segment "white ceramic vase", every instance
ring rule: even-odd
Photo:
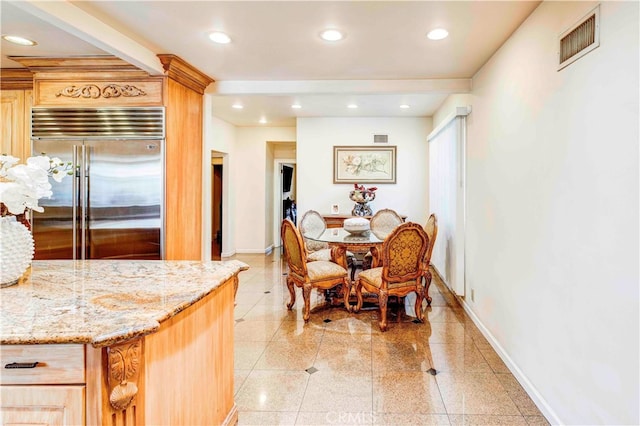
[[[19,280],[27,270],[31,264],[34,254],[34,241],[31,233],[26,226],[16,220],[16,216],[2,216],[0,219],[0,287],[5,287],[17,284]]]

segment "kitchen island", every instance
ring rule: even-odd
[[[217,262],[101,260],[61,261],[34,261],[28,276],[18,285],[2,289],[0,293],[0,358],[2,365],[0,376],[0,423],[84,424],[123,425],[236,424],[237,412],[233,397],[233,311],[239,273],[249,267],[240,261]]]

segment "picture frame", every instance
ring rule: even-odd
[[[339,205],[337,204],[332,204],[330,210],[331,214],[339,214]]]
[[[374,146],[334,146],[333,159],[333,170],[334,174],[333,183],[349,183],[368,184],[372,183],[379,184],[389,183],[393,184],[396,183],[396,146],[386,146],[382,147]]]

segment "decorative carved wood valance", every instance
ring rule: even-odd
[[[97,85],[93,84],[89,84],[82,86],[76,86],[74,85],[66,87],[56,93],[56,97],[62,96],[66,97],[77,98],[79,97],[96,99],[101,97],[105,98],[130,97],[146,96],[146,92],[136,86],[130,85],[107,84],[101,88]]]
[[[159,54],[158,56],[168,77],[178,82],[202,95],[208,85],[215,81],[211,78],[198,70],[177,56],[170,54]]]

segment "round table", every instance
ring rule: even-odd
[[[332,251],[332,259],[347,270],[351,267],[351,272],[347,290],[351,295],[351,290],[354,283],[356,270],[361,264],[362,260],[357,259],[358,255],[361,258],[374,247],[380,247],[384,243],[383,239],[377,237],[372,231],[368,231],[357,234],[353,234],[341,228],[327,228],[321,234],[306,233],[302,235],[308,239],[327,243]],[[352,252],[356,257],[350,266],[346,255],[347,251]],[[341,292],[338,292],[336,300],[342,300]],[[376,264],[378,259],[373,259],[372,264]],[[375,256],[376,251],[371,252]],[[326,296],[331,297],[328,293]]]
[[[379,238],[371,231],[367,231],[357,234],[351,233],[342,228],[328,228],[319,234],[307,233],[302,236],[308,239],[328,243],[329,247],[332,248],[332,256],[335,261],[346,269],[348,268],[346,253],[348,251],[352,252],[357,255],[363,255],[370,251],[373,247],[381,246],[384,240]],[[353,281],[355,267],[353,267],[351,278]]]

